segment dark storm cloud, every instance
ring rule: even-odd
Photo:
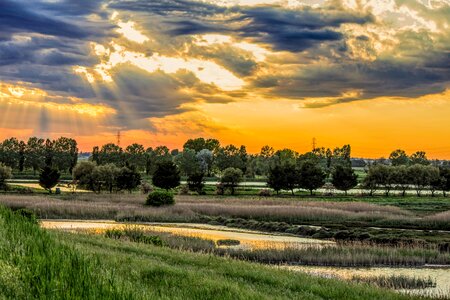
[[[295,10],[286,9],[277,6],[237,7],[226,8],[211,4],[193,1],[170,0],[160,1],[151,1],[135,0],[124,2],[114,2],[110,7],[136,11],[143,13],[163,15],[171,19],[165,22],[173,29],[166,30],[168,34],[174,36],[211,33],[224,33],[251,38],[258,42],[269,44],[276,50],[301,51],[312,47],[325,41],[335,41],[343,39],[343,35],[336,30],[340,25],[348,23],[364,24],[375,20],[370,14],[358,15],[337,11],[316,11],[311,9]]]
[[[438,93],[444,91],[448,85],[450,74],[450,68],[431,68],[425,65],[412,64],[393,61],[380,60],[370,63],[351,63],[328,66],[320,68],[314,67],[305,67],[296,75],[287,77],[273,76],[263,76],[254,81],[255,87],[264,88],[269,88],[274,97],[280,96],[295,99],[306,97],[338,97],[346,92],[354,90],[361,91],[359,97],[343,98],[338,98],[336,102],[328,103],[328,105],[345,102],[384,96],[417,97],[433,93]],[[440,62],[445,65],[446,61]]]
[[[216,15],[214,14],[224,13],[229,10],[226,8],[211,4],[197,1],[177,0],[163,0],[155,1],[139,0],[119,1],[111,1],[108,6],[113,9],[128,11],[140,12],[156,14],[163,16],[173,17],[177,16],[182,17],[193,17],[196,19]]]
[[[47,35],[80,39],[84,39],[91,36],[105,36],[105,28],[94,26],[88,22],[82,25],[75,22],[68,22],[58,18],[53,15],[47,14],[42,10],[38,10],[40,2],[0,0],[0,25],[3,39],[13,34],[25,32],[32,33],[38,33]],[[57,3],[59,9],[52,12],[57,15],[57,11],[64,12],[70,10],[62,3]]]
[[[326,41],[337,41],[345,38],[342,34],[336,30],[340,25],[349,23],[358,24],[363,24],[374,21],[371,15],[359,16],[338,12],[333,13],[316,11],[306,9],[301,11],[295,10],[290,10],[274,7],[256,7],[243,9],[242,15],[239,19],[250,22],[248,24],[240,28],[241,36],[255,38],[257,41],[269,44],[276,50],[298,51],[302,51],[309,48]]]

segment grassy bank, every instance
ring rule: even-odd
[[[8,210],[0,208],[0,291],[0,298],[13,299],[157,299],[161,298],[178,299],[382,299],[408,299],[412,298],[388,291],[363,285],[349,284],[334,280],[310,277],[306,275],[238,261],[203,254],[184,252],[156,246],[113,240],[97,236],[79,235],[63,233],[47,233],[35,223]]]

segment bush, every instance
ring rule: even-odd
[[[218,240],[217,243],[218,246],[236,246],[240,245],[240,241],[239,240],[229,239],[220,239],[222,240]]]
[[[5,189],[6,191],[7,187],[6,180],[10,179],[12,176],[12,172],[11,168],[6,166],[2,164],[0,164],[0,189]]]
[[[184,185],[180,187],[178,193],[180,195],[189,195],[190,188],[189,190],[188,186]]]
[[[146,195],[152,192],[153,190],[153,188],[151,184],[146,181],[142,181],[140,187],[141,193]]]
[[[154,191],[149,194],[147,198],[146,205],[156,206],[171,205],[175,204],[175,202],[173,194],[169,192],[165,191]]]
[[[261,197],[270,197],[272,194],[270,189],[263,189],[259,191],[258,195]]]
[[[217,185],[216,183],[216,192],[215,190],[216,195],[224,195],[225,191],[225,188],[223,184],[222,183],[218,183]]]

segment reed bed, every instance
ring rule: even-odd
[[[449,211],[423,217],[398,207],[359,202],[300,201],[282,199],[270,200],[182,196],[178,196],[176,206],[155,208],[144,206],[144,198],[140,195],[116,194],[105,194],[99,195],[90,193],[86,194],[67,195],[62,198],[44,196],[0,195],[0,202],[13,209],[26,208],[33,210],[40,218],[89,219],[110,219],[134,221],[165,222],[205,222],[205,217],[215,217],[238,218],[269,222],[284,222],[290,224],[307,224],[323,226],[343,224],[362,226],[443,230],[450,230]]]
[[[182,236],[175,233],[168,233],[144,229],[140,227],[132,226],[119,230],[115,229],[106,232],[106,237],[113,237],[118,236],[126,240],[137,241],[146,240],[141,237],[143,236],[160,238],[164,246],[180,250],[210,253],[221,256],[231,257],[236,259],[269,264],[281,264],[350,267],[371,267],[378,266],[401,267],[415,267],[427,264],[435,264],[446,265],[450,264],[450,253],[441,253],[437,247],[414,247],[409,245],[387,246],[381,246],[369,243],[349,243],[334,245],[299,244],[290,242],[275,246],[270,243],[251,249],[236,247],[240,244],[235,241],[227,247],[208,239],[204,239],[194,236]]]

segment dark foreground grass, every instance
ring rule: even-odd
[[[211,255],[186,252],[143,244],[113,240],[97,236],[81,235],[62,233],[49,233],[39,228],[37,224],[4,208],[0,208],[0,299],[241,299],[412,299],[411,297],[384,290],[363,285],[349,284],[332,279],[316,278],[304,274],[274,269],[270,267],[222,258]]]

